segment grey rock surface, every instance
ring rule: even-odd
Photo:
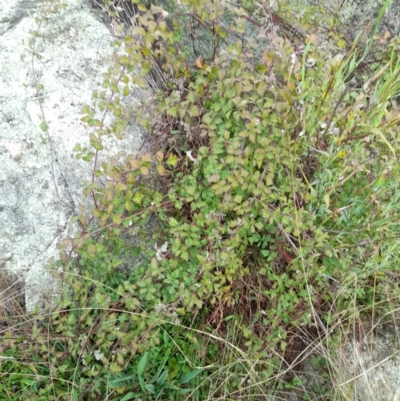
[[[91,164],[75,159],[73,148],[78,143],[87,145],[89,134],[80,119],[82,106],[90,103],[92,91],[101,87],[102,73],[108,68],[104,59],[114,51],[110,45],[112,37],[108,28],[94,17],[84,0],[65,0],[66,8],[54,14],[42,25],[36,48],[41,57],[34,60],[34,70],[32,66],[32,55],[28,44],[32,36],[29,31],[36,29],[35,17],[41,15],[39,10],[43,4],[37,1],[0,0],[0,231],[0,265],[26,281],[26,303],[28,310],[56,291],[54,281],[45,268],[49,258],[57,256],[56,243],[68,234],[70,218],[77,212],[77,205],[82,202],[83,182],[91,179]],[[107,140],[106,152],[101,152],[104,158],[122,151],[135,154],[142,142],[140,128],[131,125],[122,141]],[[42,122],[41,106],[49,127],[49,138],[39,127]],[[34,80],[34,73],[43,88],[40,95],[41,103],[40,107]],[[132,103],[137,100],[133,94]],[[61,200],[57,197],[56,186]]]
[[[316,344],[310,349],[315,349],[303,363],[302,370],[299,375],[305,391],[288,397],[288,401],[299,401],[304,399],[303,395],[308,391],[322,391],[331,386],[335,389],[338,399],[360,401],[400,401],[400,341],[398,329],[398,316],[393,316],[393,322],[384,324],[380,323],[363,322],[365,324],[357,324],[357,332],[343,339],[343,346],[328,350],[322,344]],[[323,357],[330,369],[329,383],[313,359]]]
[[[356,0],[349,2],[344,6],[341,12],[342,15],[349,25],[357,27],[369,20],[374,22],[386,1],[384,0]],[[378,30],[379,34],[384,34],[386,30],[390,33],[391,37],[398,37],[400,34],[400,0],[393,0],[384,13]]]
[[[76,143],[88,144],[88,133],[80,119],[82,105],[90,103],[91,92],[100,86],[103,73],[107,67],[104,58],[112,52],[110,45],[112,37],[108,28],[94,17],[85,0],[64,0],[68,8],[52,16],[43,26],[37,49],[42,59],[35,59],[35,70],[32,69],[31,54],[28,43],[32,37],[29,31],[36,29],[35,16],[44,3],[38,0],[0,0],[0,250],[0,269],[7,269],[26,283],[25,296],[28,310],[57,292],[56,284],[45,267],[51,257],[57,257],[56,242],[72,233],[74,228],[69,224],[83,198],[82,191],[85,180],[90,180],[91,164],[75,159],[73,149]],[[353,377],[360,391],[358,400],[400,400],[398,392],[400,385],[398,344],[390,333],[371,337],[373,342],[346,346],[343,359],[338,358],[337,365],[343,376],[338,378],[339,383],[353,384]],[[345,1],[341,14],[342,18],[358,27],[366,17],[374,18],[383,0]],[[141,130],[132,123],[122,141],[107,141],[107,152],[102,152],[102,157],[109,157],[120,152],[135,153],[141,144]],[[394,0],[384,17],[382,26],[387,26],[392,36],[399,35],[400,1]],[[33,79],[34,72],[43,86],[40,97],[49,128],[50,140],[39,127],[42,121],[41,112]],[[130,101],[139,101],[141,93],[137,92]],[[317,383],[319,379],[312,379],[309,388]],[[57,198],[56,187],[62,201]],[[339,4],[343,0],[331,2]],[[312,374],[317,373],[312,366]]]

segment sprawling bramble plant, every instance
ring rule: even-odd
[[[38,317],[30,330],[34,341],[22,349],[15,338],[8,337],[5,348],[10,355],[42,358],[47,363],[25,368],[35,377],[19,393],[34,399],[116,399],[233,399],[267,394],[284,364],[296,363],[306,345],[297,338],[300,331],[323,337],[334,331],[337,318],[349,316],[349,304],[376,305],[398,267],[398,136],[398,41],[375,37],[381,13],[366,42],[360,33],[352,43],[334,18],[315,23],[314,15],[324,16],[324,8],[306,7],[297,19],[284,3],[273,9],[263,1],[224,2],[183,0],[160,5],[135,3],[135,13],[121,38],[114,40],[118,50],[101,88],[93,94],[93,104],[85,106],[83,120],[90,128],[90,148],[77,147],[77,156],[93,163],[93,179],[84,191],[94,200],[92,213],[83,210],[76,220],[81,228],[76,237],[62,243],[57,276],[63,285],[59,304],[51,313]],[[150,82],[156,95],[134,115],[150,131],[145,149],[124,161],[97,164],[105,136],[121,137],[132,113],[127,100],[134,87]],[[10,359],[4,366],[14,373],[20,363]],[[104,123],[106,114],[114,117],[109,126]]]

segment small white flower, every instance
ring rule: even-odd
[[[197,158],[196,160],[192,155],[192,151],[187,151],[186,154],[191,161],[195,163],[197,162]]]
[[[100,359],[104,358],[104,354],[100,352],[102,351],[99,350],[95,350],[94,352],[94,356],[97,361],[102,360]]]
[[[155,307],[156,314],[157,313],[158,313],[162,312],[166,310],[166,306],[165,305],[160,303],[161,304],[157,304]]]
[[[173,314],[173,323],[179,325],[180,325],[180,320],[178,316],[176,311],[173,311],[172,316]]]
[[[315,66],[316,62],[316,60],[312,58],[308,58],[306,61],[306,66],[311,68],[311,67]]]
[[[157,252],[156,253],[156,257],[158,261],[161,261],[163,258],[163,254],[167,252],[168,244],[167,240],[159,249],[157,246],[157,244],[155,244],[155,248]]]

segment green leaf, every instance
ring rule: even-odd
[[[175,117],[177,116],[177,108],[174,106],[172,106],[167,109],[167,113],[172,116]]]
[[[181,395],[189,393],[193,391],[193,388],[189,388],[187,389],[180,389],[180,394],[183,394]]]
[[[42,131],[45,132],[46,132],[47,128],[47,126],[45,122],[43,121],[39,126]]]
[[[87,155],[82,157],[82,161],[83,160],[86,162],[88,162],[93,159],[94,155],[94,153],[93,152],[89,152]]]
[[[226,38],[227,34],[226,31],[222,30],[219,26],[216,26],[215,29],[216,33],[222,38],[224,38],[222,39]]]
[[[146,384],[145,387],[150,393],[154,394],[155,392],[155,388],[153,384]]]
[[[173,167],[177,165],[179,159],[178,156],[174,155],[171,155],[167,158],[166,163],[169,165]]]
[[[127,393],[124,397],[119,400],[121,401],[127,401],[135,399],[137,399],[137,394],[132,392],[128,392],[130,393]]]
[[[140,376],[138,377],[140,386],[143,392],[146,392],[146,384],[142,377]]]
[[[157,384],[160,386],[162,386],[166,380],[166,379],[168,376],[168,370],[165,370],[160,376],[157,380]]]
[[[262,74],[267,72],[268,70],[266,66],[262,64],[258,64],[256,68],[258,72]]]
[[[124,96],[128,96],[130,94],[130,90],[128,86],[126,85],[123,89],[123,94]]]
[[[117,215],[113,215],[112,218],[114,224],[121,225],[122,223],[122,219],[121,214],[115,214]]]
[[[137,374],[140,378],[142,376],[146,366],[149,353],[150,352],[145,352],[141,358],[138,364],[137,369]]]
[[[169,220],[170,225],[171,227],[175,227],[178,226],[179,223],[178,222],[175,218],[171,217]]]
[[[199,111],[196,105],[192,105],[189,110],[189,114],[191,117],[195,117],[199,116]]]
[[[71,392],[71,400],[74,401],[78,401],[78,396],[76,391],[77,390],[73,388]]]
[[[134,210],[133,209],[133,205],[132,202],[131,202],[128,200],[126,200],[124,206],[125,210],[130,211]]]
[[[93,134],[91,134],[90,137],[90,144],[97,150],[102,150],[103,148],[100,138]]]
[[[395,157],[396,157],[396,155],[395,151],[385,136],[382,131],[377,128],[374,128],[370,129],[370,132],[375,134],[381,137],[384,142],[385,142],[388,147],[392,152]]]
[[[185,384],[189,382],[195,378],[198,374],[202,372],[202,369],[197,369],[195,370],[187,373],[181,377],[179,381],[181,385],[182,384]]]
[[[141,193],[138,192],[133,196],[132,201],[139,205],[141,205],[141,204],[143,200],[144,195]]]

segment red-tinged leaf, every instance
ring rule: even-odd
[[[164,154],[163,151],[159,150],[156,154],[156,159],[158,162],[162,162],[164,158]]]
[[[145,176],[147,176],[151,173],[150,172],[149,168],[145,166],[141,166],[140,169],[141,173]]]
[[[216,174],[214,174],[210,176],[209,181],[210,183],[214,183],[219,181],[220,177]]]
[[[199,69],[203,68],[203,65],[201,56],[199,56],[196,60],[196,65]]]
[[[90,244],[87,249],[88,253],[91,255],[95,255],[96,253],[96,248],[94,244]]]
[[[165,169],[163,165],[162,164],[158,164],[157,167],[157,171],[159,175],[164,176],[165,174]]]
[[[133,158],[129,160],[129,163],[131,167],[135,169],[139,167],[140,165],[140,163],[138,159],[137,158]]]
[[[146,153],[144,154],[143,154],[141,158],[142,160],[142,162],[150,162],[152,160],[152,156],[151,153]]]
[[[135,175],[131,172],[129,174],[128,172],[127,179],[127,183],[131,185],[135,184],[136,180],[136,179]]]

